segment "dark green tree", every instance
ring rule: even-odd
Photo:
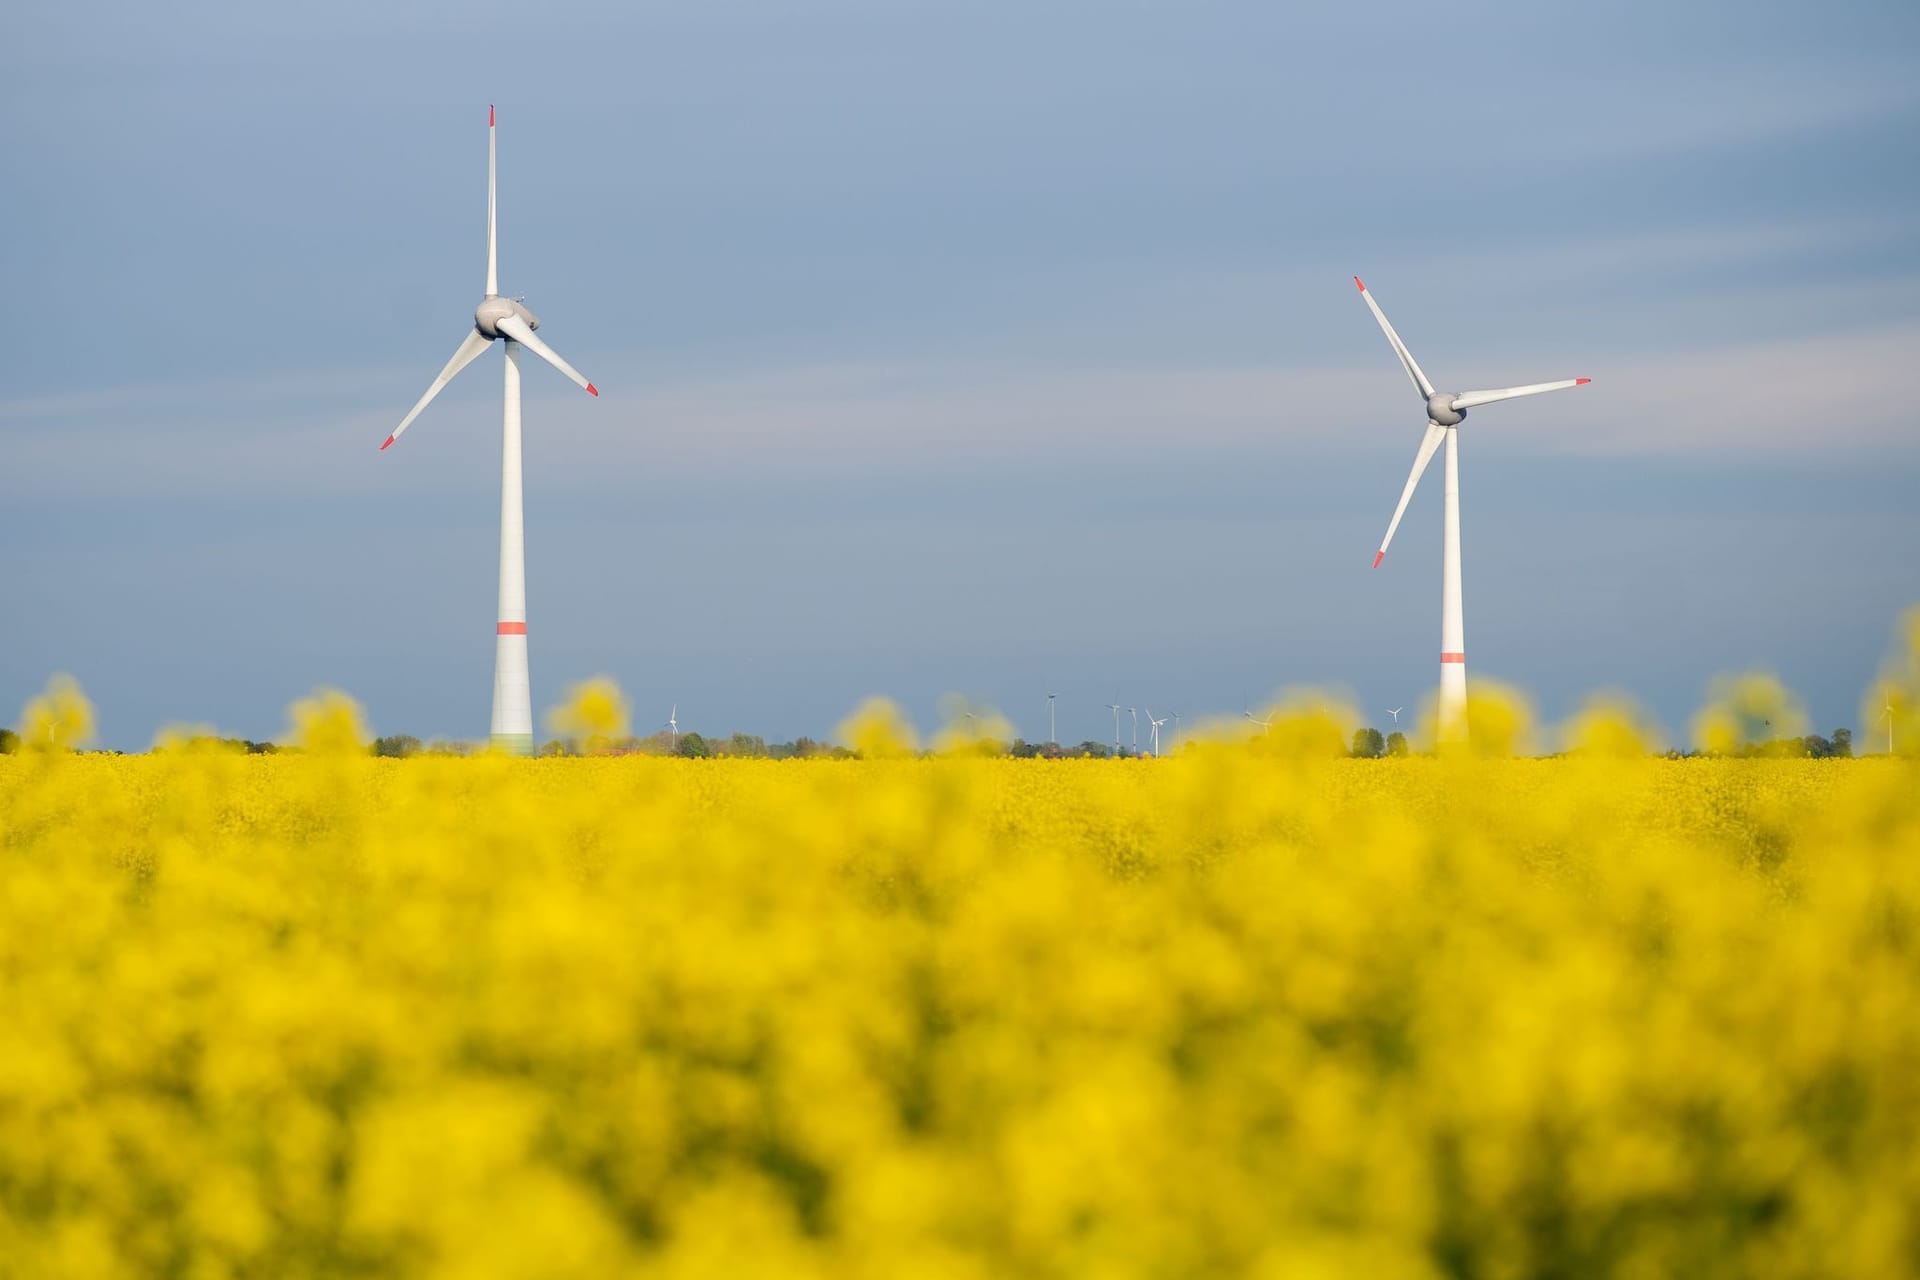
[[[1851,729],[1843,727],[1834,729],[1830,739],[1833,756],[1839,758],[1852,758],[1854,754],[1853,745],[1853,738]]]
[[[1409,755],[1409,744],[1404,734],[1396,730],[1387,735],[1385,743],[1385,751],[1388,756],[1403,757]]]
[[[17,734],[9,729],[0,728],[0,754],[16,754],[19,749],[19,739]]]
[[[675,754],[684,758],[710,758],[713,753],[706,739],[698,732],[688,732],[680,735],[678,739]]]
[[[1387,753],[1387,741],[1377,728],[1367,727],[1354,731],[1350,755],[1359,758],[1380,758]]]
[[[404,758],[419,754],[423,748],[420,740],[413,736],[403,734],[375,738],[373,746],[373,754],[378,757],[395,758]]]

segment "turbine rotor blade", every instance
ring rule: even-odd
[[[427,406],[454,377],[491,345],[491,340],[472,329],[441,372],[380,447],[382,451],[393,444]]]
[[[1401,361],[1409,377],[1424,398],[1430,398],[1434,393],[1434,388],[1390,323],[1384,313],[1359,277],[1355,276],[1355,282],[1365,302]]]
[[[496,177],[496,139],[494,106],[489,107],[489,160],[487,221],[488,237],[488,251],[486,297],[498,296],[497,268]]]
[[[1373,562],[1373,567],[1378,568],[1420,479],[1439,445],[1445,437],[1446,428],[1436,423],[1429,422],[1398,504]]]
[[[524,346],[595,397],[599,395],[597,388],[572,366],[535,335],[531,327],[519,315],[510,315],[496,322],[496,328]]]
[[[1591,381],[1588,377],[1537,384],[1531,384],[1501,389],[1470,391],[1457,394],[1453,400],[1453,407],[1462,410],[1473,407],[1518,397],[1534,395],[1584,385]]]

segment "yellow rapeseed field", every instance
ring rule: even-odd
[[[1532,739],[1524,704],[1495,694],[1472,705],[1473,755],[1337,760],[1344,727],[1320,698],[1293,703],[1253,742],[1193,741],[1170,761],[1014,760],[952,730],[925,757],[894,707],[873,703],[841,729],[861,760],[372,758],[353,702],[324,692],[293,707],[298,755],[236,755],[192,731],[168,732],[147,756],[73,755],[94,722],[78,686],[58,679],[22,713],[23,755],[0,756],[0,1277],[1168,1277],[1897,1276],[1920,1270],[1920,656],[1920,611],[1865,708],[1887,707],[1904,759],[1651,758],[1633,709],[1598,701],[1570,727],[1571,756],[1499,759]],[[1717,751],[1796,722],[1798,707],[1769,679],[1721,681],[1693,731]],[[589,681],[555,720],[591,742],[625,732],[618,688]]]
[[[134,758],[39,753],[0,758],[0,1274],[23,1277],[1202,1276],[1894,1276],[1920,1268],[1920,781],[1905,760],[1326,760],[1295,750],[1280,724],[1271,749],[1203,745],[1165,762],[921,759],[797,762],[225,755],[182,746]]]

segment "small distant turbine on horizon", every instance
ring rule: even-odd
[[[1397,506],[1372,564],[1378,569],[1416,487],[1436,450],[1445,443],[1443,554],[1442,648],[1439,702],[1439,737],[1444,741],[1461,741],[1466,737],[1466,695],[1457,430],[1471,408],[1504,400],[1586,385],[1591,379],[1579,378],[1489,390],[1443,393],[1436,391],[1359,277],[1353,281],[1425,403],[1428,425]]]
[[[670,754],[677,753],[677,702],[670,710],[670,715],[665,727],[669,729],[669,744]]]
[[[527,636],[522,478],[520,351],[523,346],[595,397],[599,394],[594,385],[534,334],[541,320],[519,300],[500,296],[497,279],[496,154],[494,110],[489,108],[486,294],[475,309],[472,329],[433,382],[379,448],[390,448],[449,382],[497,340],[505,342],[501,520],[495,675],[490,734],[494,747],[528,755],[534,746]]]
[[[1397,729],[1398,717],[1404,708],[1399,708],[1389,709],[1389,713],[1392,718],[1396,731]]]
[[[1131,737],[1132,741],[1131,751],[1137,756],[1138,752],[1138,710],[1132,706],[1127,708],[1132,721]]]
[[[1114,714],[1114,751],[1117,756],[1122,749],[1119,720],[1120,704],[1105,704]]]
[[[1160,758],[1160,742],[1159,738],[1161,726],[1167,723],[1167,717],[1154,718],[1149,708],[1147,712],[1150,725],[1152,755],[1156,758]]]
[[[1257,726],[1264,732],[1269,730],[1272,722],[1270,718],[1264,720],[1254,716],[1250,710],[1243,710],[1243,717]]]
[[[1050,693],[1046,694],[1049,723],[1049,745],[1057,748],[1058,744],[1055,726],[1055,704],[1056,694]]]

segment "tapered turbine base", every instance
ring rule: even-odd
[[[1442,649],[1438,707],[1438,742],[1442,748],[1463,746],[1468,738],[1462,571],[1458,428],[1445,428],[1443,531]]]
[[[523,627],[517,634],[503,633],[497,636],[496,663],[490,740],[494,749],[516,755],[531,755],[533,750],[533,734],[527,640]]]

